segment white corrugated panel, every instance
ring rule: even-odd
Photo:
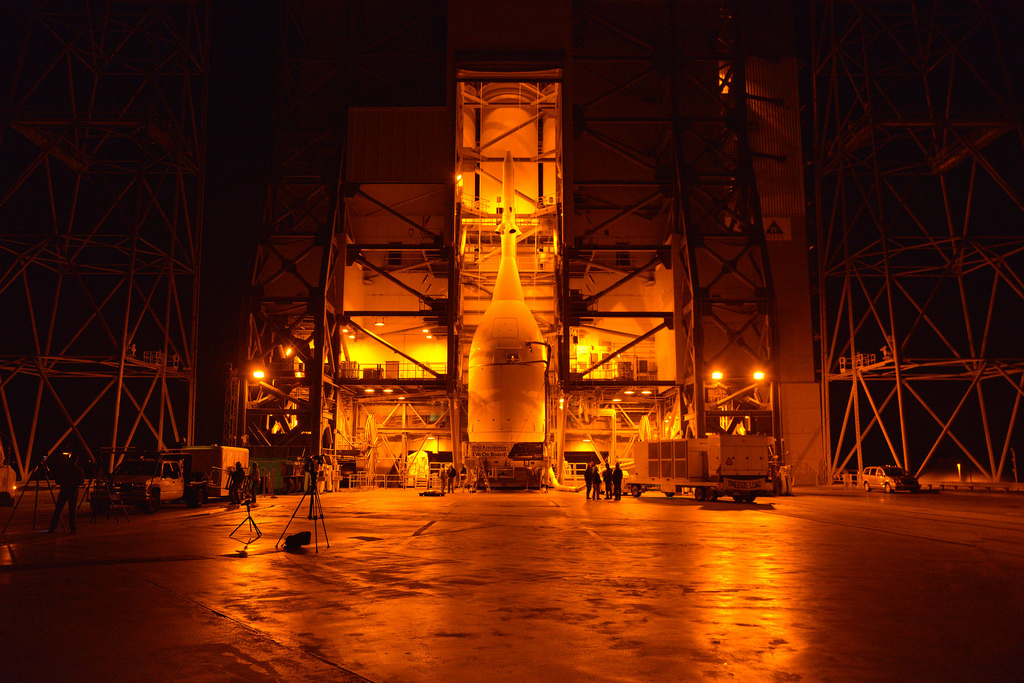
[[[351,182],[443,182],[454,174],[454,148],[453,127],[445,108],[352,108],[349,115],[346,179]]]
[[[753,164],[762,207],[764,217],[781,217],[804,216],[805,208],[799,102],[796,59],[785,59],[776,62],[758,58],[749,58],[746,63],[746,74],[750,128],[749,137],[751,149],[754,153]]]

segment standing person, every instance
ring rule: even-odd
[[[599,464],[592,464],[593,496],[593,500],[600,500],[602,491],[602,482]]]
[[[612,480],[613,474],[611,466],[606,463],[603,474],[605,493],[605,500],[611,500],[613,493],[613,484]]]
[[[439,475],[441,487],[441,494],[445,493],[447,488],[447,481],[448,477],[447,472],[447,467],[442,464],[439,470]]]
[[[77,497],[78,489],[84,481],[84,473],[78,465],[75,457],[71,453],[63,454],[54,474],[54,480],[60,487],[55,510],[51,520],[49,532],[54,532],[59,521],[62,510],[66,503],[68,507],[69,531],[72,535],[77,533],[76,515],[77,511]]]
[[[615,500],[620,500],[622,487],[623,473],[618,462],[617,462],[612,475],[612,478],[614,486],[614,496]]]
[[[465,463],[461,466],[460,479],[460,483],[466,492],[469,490],[469,480],[467,467]]]
[[[250,487],[249,485],[248,497],[255,506],[257,495],[259,491],[260,482],[262,481],[259,468],[255,462],[250,463],[249,479]]]
[[[455,483],[457,477],[457,473],[453,465],[449,465],[448,470],[448,490],[450,493],[454,493]]]
[[[590,500],[594,482],[593,479],[593,464],[588,462],[584,472],[584,477],[586,488],[586,499]]]
[[[235,469],[230,472],[229,477],[229,500],[231,506],[236,506],[241,504],[241,488],[245,478],[245,472],[241,463],[239,461],[235,463]]]

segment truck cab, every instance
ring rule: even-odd
[[[122,503],[138,505],[147,512],[155,512],[163,503],[182,499],[185,495],[185,484],[182,461],[161,457],[125,460],[117,469],[112,477],[111,487]],[[111,502],[105,485],[99,484],[94,486],[90,496],[90,505],[93,509],[101,512],[109,509]]]
[[[12,507],[14,503],[14,498],[16,491],[17,476],[13,468],[5,464],[0,466],[0,507]]]

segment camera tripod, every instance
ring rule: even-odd
[[[229,534],[229,538],[232,538],[247,545],[256,541],[262,536],[262,532],[256,524],[251,514],[251,505],[253,501],[250,497],[244,501],[247,511],[247,517]],[[248,537],[244,540],[240,537],[236,538],[236,533],[248,522]]]
[[[299,503],[285,527],[275,547],[279,546],[291,523],[302,508],[307,496],[309,497],[308,519],[313,520],[313,532],[315,544],[315,551],[318,552],[318,532],[316,522],[318,519],[324,532],[325,539],[328,549],[330,546],[328,536],[324,520],[323,510],[319,492],[317,488],[315,477],[311,477],[311,480]]]
[[[49,458],[56,453],[52,452],[44,455],[41,459],[29,472],[25,478],[25,482],[13,504],[10,514],[0,534],[5,534],[29,487],[28,484],[39,470],[42,474],[36,485],[33,509],[32,529],[35,530],[40,485],[39,481],[45,477],[46,487],[50,494],[51,501],[56,505],[57,499],[53,491],[53,483],[50,472]],[[87,479],[83,482],[85,495],[81,496],[76,494],[75,509],[76,516],[82,505],[90,498],[92,489],[96,481],[100,483],[104,490],[112,508],[115,501],[125,515],[126,521],[130,521],[128,514],[120,500],[113,495],[111,476],[104,471],[98,464],[95,458],[90,452],[86,451],[86,462],[92,465],[96,472],[96,477]],[[97,511],[93,509],[91,522],[95,522],[97,517]],[[63,517],[59,520],[62,530],[66,530]],[[117,517],[118,511],[114,508],[115,523],[119,525]]]

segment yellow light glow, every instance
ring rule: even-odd
[[[626,390],[625,389],[624,394],[629,395],[634,395],[636,391],[632,390]]]
[[[427,336],[426,334],[426,339],[431,339],[433,338],[432,335],[428,334]]]
[[[424,328],[422,331],[423,333],[427,334],[431,331],[427,328]]]
[[[648,395],[652,393],[652,391],[650,390],[642,390],[641,393],[643,395]]]
[[[753,378],[758,381],[759,381],[763,380],[765,375],[762,371],[757,371],[753,374]]]
[[[374,393],[376,389],[372,388],[367,388],[363,390],[366,393]]]
[[[378,318],[375,322],[375,326],[384,326],[384,322],[382,318]]]
[[[350,334],[349,337],[349,339],[355,339],[355,335],[354,334]]]
[[[389,388],[386,388],[382,390],[385,393],[389,393],[387,394],[393,393],[393,389]]]
[[[723,373],[720,371],[714,371],[712,374],[712,378],[715,380],[721,380],[723,377]]]
[[[286,357],[290,357],[293,352],[293,350],[290,346],[285,349],[285,355]]]
[[[297,371],[294,373],[296,378],[302,378],[305,376],[303,371]]]
[[[253,372],[253,374],[254,378],[259,379],[261,379],[265,377],[265,372],[261,370],[257,370]]]
[[[398,400],[405,400],[406,397],[404,396],[400,396],[399,395]]]
[[[613,398],[613,402],[620,402],[623,400],[620,398]]]

